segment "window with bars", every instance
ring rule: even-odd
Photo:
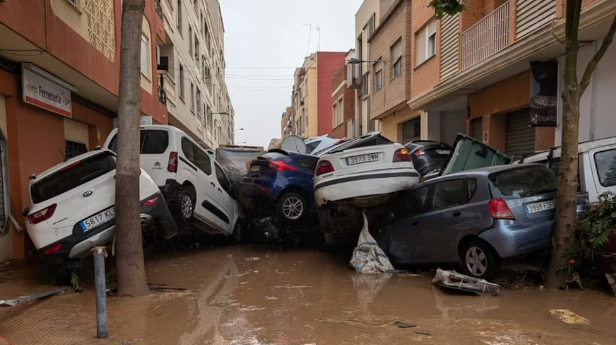
[[[69,140],[65,140],[65,157],[67,160],[88,152],[88,150],[86,144],[79,142]]]

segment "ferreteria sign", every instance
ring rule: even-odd
[[[61,115],[70,118],[72,117],[71,95],[71,91],[25,68],[22,68],[22,85],[23,101],[30,104]]]

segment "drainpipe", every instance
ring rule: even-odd
[[[23,233],[23,229],[19,224],[16,219],[11,215],[13,214],[9,214],[8,216],[10,221],[13,225],[19,234]]]

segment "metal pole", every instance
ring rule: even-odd
[[[96,296],[97,331],[97,338],[101,339],[105,339],[108,337],[107,322],[106,289],[105,274],[105,259],[107,256],[106,247],[96,247],[92,249],[94,260],[95,286]]]

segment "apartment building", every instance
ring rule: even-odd
[[[329,135],[335,138],[353,138],[355,135],[355,90],[348,88],[348,76],[352,69],[352,65],[348,65],[348,62],[356,58],[355,50],[351,49],[345,56],[345,60],[334,74],[332,78],[332,130]]]
[[[308,138],[328,134],[332,131],[333,124],[332,113],[332,77],[345,60],[346,52],[317,52],[305,57],[302,67],[296,69],[294,76],[294,82],[292,94],[292,104],[293,112],[292,121],[294,121],[295,130],[295,134],[301,137]]]
[[[160,46],[157,86],[165,96],[169,117],[169,123],[183,130],[204,147],[216,148],[219,144],[232,144],[234,140],[234,111],[229,97],[225,79],[224,32],[224,25],[218,0],[158,0],[163,19],[166,42]]]
[[[0,262],[11,258],[22,259],[35,253],[27,240],[21,211],[29,205],[28,188],[30,175],[40,173],[64,160],[101,146],[113,127],[113,120],[117,117],[120,57],[120,36],[121,0],[115,0],[20,0],[16,1],[0,1],[0,145],[2,155],[0,162]],[[156,82],[156,46],[164,43],[166,39],[162,17],[158,15],[155,0],[147,1],[142,25],[141,96],[141,113],[155,123],[167,124],[169,120],[164,101],[159,95]]]
[[[283,139],[288,136],[294,134],[294,129],[292,117],[293,113],[293,108],[291,107],[287,107],[285,111],[282,115],[281,124],[281,139]]]
[[[437,48],[432,61],[420,65],[415,61],[411,84],[411,99],[408,103],[409,108],[422,111],[422,118],[428,118],[427,131],[440,126],[449,126],[450,121],[439,115],[447,112],[460,114],[455,118],[464,117],[467,133],[501,150],[518,157],[560,145],[562,128],[562,101],[560,95],[563,89],[564,53],[564,0],[467,0],[465,12],[436,22],[435,42]],[[616,85],[616,70],[613,66],[616,56],[616,46],[611,46],[601,62],[582,100],[579,139],[583,141],[615,136],[616,120],[610,113],[616,104],[612,93]],[[616,0],[585,0],[580,20],[580,40],[583,44],[580,50],[578,68],[580,73],[597,50],[616,13]],[[415,38],[422,37],[423,18],[432,16],[424,13],[426,1],[413,1],[413,31]],[[418,60],[422,57],[419,53],[412,56]]]

